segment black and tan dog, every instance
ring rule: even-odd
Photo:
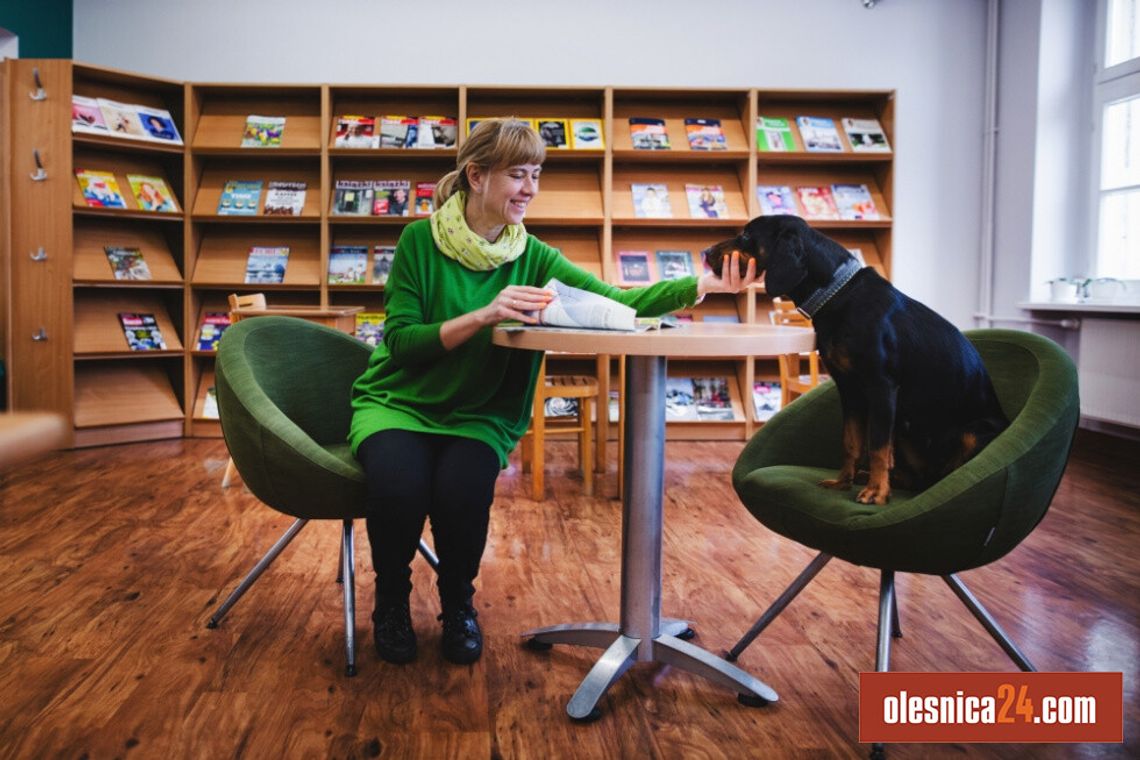
[[[842,407],[844,460],[837,478],[820,483],[829,488],[850,489],[866,453],[869,481],[856,497],[860,503],[883,504],[889,500],[891,482],[901,488],[920,490],[932,484],[975,455],[1008,425],[980,356],[959,330],[926,306],[901,293],[871,268],[863,268],[845,248],[793,216],[766,216],[753,219],[737,237],[716,244],[704,252],[709,265],[717,274],[733,250],[740,251],[742,272],[750,256],[757,260],[757,273],[764,272],[768,295],[787,297],[813,322],[819,352],[837,386]]]

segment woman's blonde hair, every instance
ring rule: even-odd
[[[458,191],[471,191],[467,175],[467,166],[473,165],[485,171],[522,164],[541,164],[545,158],[545,147],[543,141],[529,124],[513,117],[481,119],[468,136],[457,156],[456,169],[448,173],[437,183],[434,193],[434,202],[436,209]]]

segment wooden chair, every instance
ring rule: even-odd
[[[820,373],[820,359],[818,351],[813,351],[807,354],[785,354],[777,356],[781,386],[781,408],[785,407],[795,398],[814,388],[828,378]],[[811,321],[796,310],[795,305],[790,301],[774,298],[769,316],[771,324],[811,328]]]
[[[531,427],[525,435],[520,449],[523,471],[531,471],[532,499],[542,500],[545,494],[544,475],[544,445],[547,431],[560,433],[567,432],[577,433],[579,449],[579,467],[583,477],[583,493],[592,497],[594,480],[593,475],[594,465],[592,448],[593,418],[599,387],[597,379],[583,375],[546,375],[544,357],[535,394]],[[567,424],[554,420],[548,421],[545,416],[545,401],[553,397],[573,398],[578,400],[578,411],[573,423]]]

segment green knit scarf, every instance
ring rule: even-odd
[[[444,254],[469,269],[476,271],[490,271],[521,256],[526,247],[527,235],[524,224],[506,225],[496,242],[490,242],[470,229],[465,218],[466,191],[458,191],[449,198],[429,217],[434,242]]]

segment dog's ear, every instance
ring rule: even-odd
[[[765,280],[765,286],[768,294],[775,296],[786,295],[806,278],[807,270],[804,259],[804,243],[801,231],[794,229],[786,229],[778,235],[772,250],[768,252],[768,259]]]

